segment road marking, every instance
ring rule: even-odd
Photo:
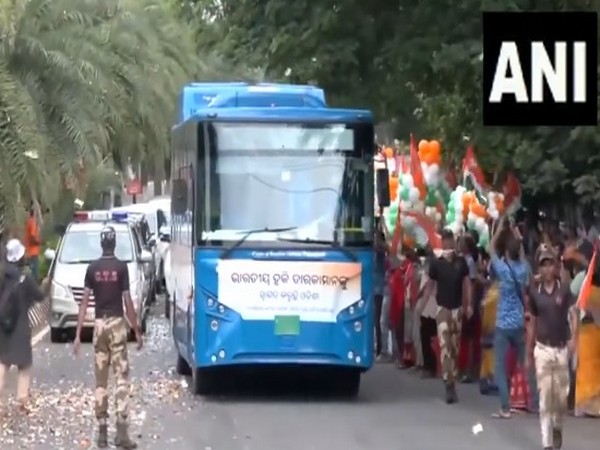
[[[47,324],[44,328],[39,331],[33,336],[32,335],[31,343],[32,347],[34,347],[46,337],[50,331],[50,327]]]

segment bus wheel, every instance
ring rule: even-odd
[[[192,371],[189,365],[182,356],[178,353],[177,358],[176,366],[176,370],[177,374],[187,376],[191,375]]]
[[[192,380],[191,387],[193,395],[207,395],[212,393],[215,389],[215,384],[216,382],[215,375],[209,371],[197,368],[192,370]]]
[[[340,375],[337,384],[339,393],[345,397],[353,398],[357,396],[360,390],[361,374],[361,370],[353,370],[346,373]]]

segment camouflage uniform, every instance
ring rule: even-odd
[[[116,404],[116,416],[117,424],[126,425],[128,417],[129,378],[129,362],[127,349],[128,331],[126,320],[122,317],[96,318],[94,331],[95,365],[96,389],[95,394],[95,410],[97,419],[101,425],[106,425],[108,417],[108,385],[109,369],[112,365],[116,382],[115,398]]]
[[[461,308],[451,310],[443,307],[438,306],[436,314],[437,330],[439,345],[443,381],[452,386],[458,377],[458,357],[460,341],[462,314]]]
[[[569,353],[566,347],[558,348],[545,345],[537,342],[534,350],[537,384],[539,392],[540,408],[539,413],[543,448],[560,448],[555,441],[557,433],[559,435],[562,442],[562,431],[564,418],[568,410],[568,399],[570,387],[569,376]]]

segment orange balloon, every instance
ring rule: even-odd
[[[398,194],[398,189],[397,187],[395,188],[390,187],[390,197],[393,201],[394,200],[397,198]]]
[[[429,143],[428,141],[423,139],[418,144],[418,151],[420,152],[427,153],[429,145]]]
[[[403,240],[403,245],[406,247],[411,249],[414,248],[416,242],[415,241],[413,237],[406,235],[404,235]]]
[[[397,177],[390,177],[389,180],[389,184],[390,190],[395,189],[397,190],[398,189],[399,181]]]
[[[477,202],[473,202],[470,206],[470,212],[477,216],[477,217],[481,217],[485,218],[487,214],[484,206]]]
[[[474,201],[474,197],[472,193],[468,192],[464,194],[463,195],[462,200],[463,208],[463,212],[467,212],[470,210],[470,206]]]
[[[386,158],[392,158],[394,155],[394,150],[390,147],[386,147],[384,151]]]
[[[505,208],[504,201],[501,199],[497,197],[496,202],[496,208],[501,215],[504,212]]]
[[[434,155],[428,152],[424,152],[420,157],[421,162],[423,162],[429,165],[430,164],[432,164],[434,159]]]
[[[436,140],[432,140],[431,142],[430,140],[428,147],[430,152],[436,154],[441,154],[441,146],[440,142]]]
[[[441,154],[437,153],[431,153],[431,157],[430,158],[431,162],[428,164],[436,164],[440,165],[441,163]]]

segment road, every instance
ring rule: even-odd
[[[328,450],[336,448],[351,450],[393,449],[430,450],[437,448],[472,450],[540,449],[537,420],[534,416],[523,416],[504,421],[491,419],[490,414],[497,406],[497,399],[480,396],[474,386],[460,386],[461,403],[450,407],[442,402],[440,381],[422,380],[412,374],[399,371],[390,365],[377,366],[365,376],[359,398],[353,402],[298,393],[289,385],[285,395],[273,393],[251,383],[253,387],[219,398],[194,398],[188,393],[187,380],[174,374],[174,357],[166,319],[157,315],[149,321],[149,332],[144,349],[138,354],[132,345],[132,433],[140,443],[140,450]],[[32,393],[34,408],[29,416],[20,415],[8,408],[0,423],[0,449],[63,450],[94,448],[93,383],[91,345],[84,343],[80,357],[73,357],[71,344],[51,344],[45,338],[35,347],[35,379]],[[587,450],[598,447],[597,420],[569,419],[565,437],[568,450]],[[12,398],[16,382],[13,374],[8,381],[7,392]],[[482,423],[483,432],[474,436],[472,426]]]

